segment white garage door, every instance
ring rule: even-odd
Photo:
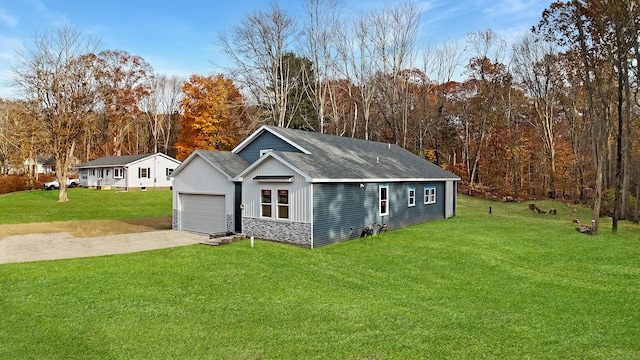
[[[183,230],[206,234],[216,234],[226,232],[225,199],[224,195],[212,195],[180,194],[181,210],[181,229]]]

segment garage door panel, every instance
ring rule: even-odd
[[[182,230],[190,231],[199,233],[210,234],[221,233],[226,232],[225,199],[224,195],[187,194],[180,194],[181,208],[181,226]]]

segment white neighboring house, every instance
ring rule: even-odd
[[[53,157],[37,156],[35,163],[33,159],[28,159],[23,162],[24,168],[26,172],[33,171],[34,174],[55,174],[55,160]]]
[[[182,162],[162,153],[155,154],[148,154],[104,157],[80,165],[78,166],[80,181],[80,186],[85,187],[102,189],[135,190],[145,190],[170,189],[172,185],[171,174]]]

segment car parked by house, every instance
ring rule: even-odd
[[[59,189],[59,183],[57,178],[52,181],[44,183],[43,186],[44,189],[47,190]],[[77,179],[69,179],[68,177],[67,182],[67,187],[72,188],[79,186],[81,180]]]

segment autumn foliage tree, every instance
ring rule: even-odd
[[[177,151],[177,159],[183,160],[192,152],[197,149],[222,150],[231,150],[239,141],[241,128],[243,103],[242,96],[231,80],[225,79],[223,75],[209,76],[192,75],[183,87],[184,97],[181,103],[181,107],[184,113],[181,121],[182,131],[174,147]]]
[[[66,181],[77,143],[90,116],[95,109],[95,86],[91,80],[92,68],[85,55],[93,52],[97,47],[97,41],[86,36],[69,26],[62,26],[35,35],[30,43],[17,53],[17,64],[14,70],[14,77],[17,85],[27,97],[47,142],[44,147],[54,156],[58,179],[60,183],[59,194],[59,202],[67,202]]]
[[[112,141],[112,152],[105,155],[115,155],[122,152],[129,127],[135,122],[140,111],[139,104],[142,98],[149,94],[154,75],[151,65],[142,58],[119,50],[105,50],[96,55],[96,78],[104,108],[108,140]],[[128,153],[135,152],[129,149]]]

